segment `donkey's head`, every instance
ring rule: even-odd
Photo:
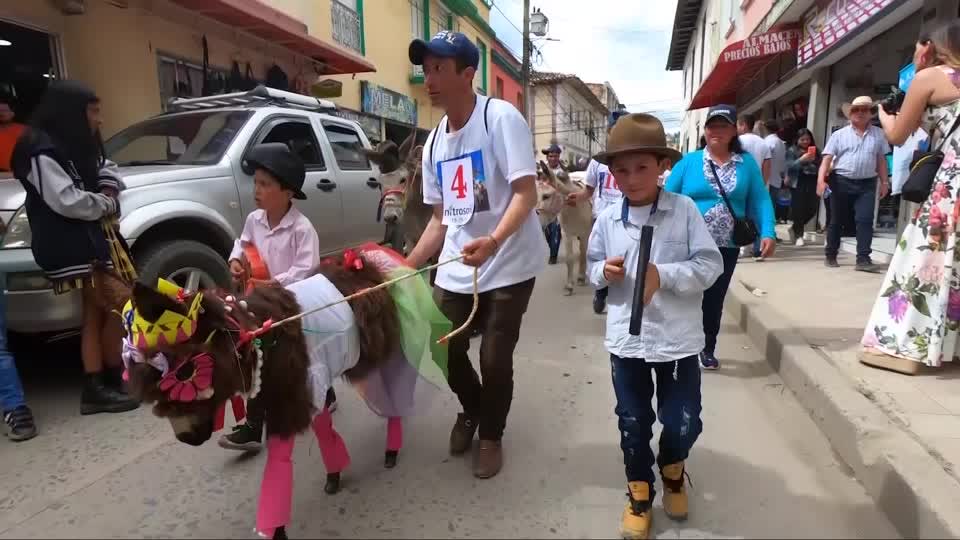
[[[382,212],[382,219],[388,223],[395,223],[401,221],[403,217],[406,199],[414,188],[419,194],[419,186],[411,188],[419,182],[421,146],[415,146],[415,133],[410,135],[399,147],[392,141],[381,142],[376,149],[364,151],[370,160],[376,163],[381,171],[380,181],[383,187]]]
[[[153,403],[153,414],[169,420],[178,440],[191,445],[201,445],[212,436],[217,409],[236,393],[249,393],[259,388],[261,361],[258,365],[259,345],[248,331],[262,324],[246,309],[248,303],[227,297],[227,302],[212,293],[186,293],[174,284],[160,280],[157,289],[137,282],[123,313],[126,332],[123,357],[132,391],[146,403]],[[290,328],[275,329],[270,334],[286,331],[300,331],[299,325],[290,324]],[[274,314],[264,311],[263,317],[270,317]],[[263,340],[278,338],[263,336]],[[291,311],[296,312],[295,301]]]
[[[537,190],[538,196],[536,210],[542,229],[555,220],[561,211],[564,203],[564,195],[557,189],[556,182],[556,178],[545,164],[541,162],[538,168]]]

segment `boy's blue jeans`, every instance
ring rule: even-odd
[[[6,325],[7,305],[6,295],[0,290],[0,408],[4,413],[26,404],[21,383],[13,357],[8,348]]]
[[[627,481],[644,481],[649,483],[651,500],[653,500],[655,475],[653,468],[655,463],[664,466],[686,460],[693,445],[702,431],[700,373],[697,356],[692,356],[673,362],[647,363],[644,359],[622,358],[611,354],[612,379],[617,401],[615,411],[617,415]],[[659,443],[659,453],[656,459],[650,446],[654,422],[658,419],[663,426]],[[657,399],[657,410],[653,410],[652,401],[655,394]]]

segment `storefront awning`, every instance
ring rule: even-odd
[[[376,71],[374,65],[358,55],[308,35],[306,25],[259,0],[172,0],[174,3],[231,27],[254,35],[266,41],[278,45],[322,63],[326,66],[326,74],[345,74],[371,72]]]
[[[688,110],[694,110],[722,103],[735,104],[737,100],[737,91],[755,74],[759,72],[781,54],[795,52],[801,36],[800,29],[793,27],[775,29],[762,34],[755,35],[727,46],[721,53],[714,68],[703,82],[690,103]]]

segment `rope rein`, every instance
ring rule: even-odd
[[[465,256],[461,255],[450,259],[433,264],[379,284],[375,286],[359,290],[352,294],[341,299],[297,314],[278,321],[266,320],[261,327],[250,332],[250,336],[254,338],[276,327],[299,320],[309,315],[355,299],[380,289],[385,288],[415,276],[428,272],[441,266],[462,260]],[[479,302],[478,279],[478,270],[475,266],[473,273],[473,305],[470,313],[463,325],[440,338],[436,343],[443,344],[464,331],[470,326],[478,310]]]

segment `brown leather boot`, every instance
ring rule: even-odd
[[[472,447],[473,440],[478,427],[476,422],[463,413],[459,413],[455,424],[451,432],[450,439],[450,453],[453,455],[462,455]]]
[[[500,472],[503,464],[503,459],[502,446],[500,441],[481,440],[479,443],[479,448],[475,456],[474,467],[474,474],[477,478],[486,479],[493,477]]]
[[[650,491],[650,485],[646,482],[640,481],[628,482],[628,500],[622,516],[621,533],[622,538],[630,540],[644,540],[648,538],[652,522]]]
[[[661,476],[664,486],[664,491],[662,499],[664,510],[668,517],[677,521],[682,521],[687,519],[689,508],[688,498],[684,481],[684,462],[682,461],[661,467]]]

